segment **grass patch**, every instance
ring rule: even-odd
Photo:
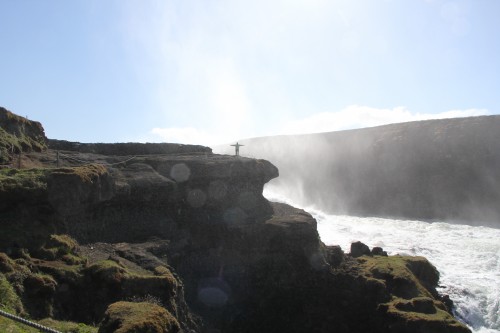
[[[107,173],[107,169],[101,165],[90,164],[85,166],[60,168],[54,169],[41,168],[25,169],[0,169],[0,192],[5,192],[19,190],[43,190],[47,189],[48,176],[56,177],[59,176],[75,176],[85,183],[92,183],[97,178]]]
[[[78,256],[77,254],[79,247],[78,243],[72,238],[68,235],[60,234],[62,235],[52,234],[49,238],[45,244],[39,249],[35,251],[34,255],[42,259],[49,260],[61,260],[65,262],[70,265],[78,265],[85,264],[87,260]]]
[[[103,165],[93,164],[89,164],[84,166],[74,167],[67,167],[54,169],[51,171],[51,175],[56,177],[59,176],[64,176],[68,177],[75,176],[79,178],[82,182],[87,183],[93,183],[95,179],[106,174],[107,174],[107,169]]]
[[[39,333],[41,332],[37,329],[32,328],[4,317],[0,317],[0,332],[4,333]]]
[[[48,318],[38,321],[41,325],[55,329],[64,333],[97,333],[98,329],[97,327],[90,326],[82,323],[78,323],[66,321],[60,321]]]
[[[126,269],[120,265],[116,262],[111,260],[103,260],[95,263],[89,266],[86,270],[88,272],[93,276],[95,276],[102,280],[106,282],[119,283],[122,281],[126,274]]]
[[[383,281],[387,286],[391,294],[402,298],[409,299],[420,296],[433,297],[431,291],[435,286],[431,286],[432,282],[437,283],[436,276],[439,278],[437,271],[425,258],[421,257],[393,256],[375,256],[371,257],[367,256],[363,256],[357,259],[361,264],[363,275]],[[415,267],[423,267],[419,270],[424,271],[429,275],[420,274],[418,277],[414,272]]]
[[[21,301],[19,297],[14,290],[12,286],[3,274],[0,274],[0,305],[2,310],[15,313],[19,313],[23,312],[23,307]]]
[[[109,333],[113,332],[118,333],[147,332],[151,333],[180,332],[180,326],[176,319],[165,309],[155,304],[144,302],[135,303],[133,302],[118,302],[110,305],[107,310],[99,330],[100,333]]]
[[[10,154],[14,154],[23,151],[41,151],[47,148],[46,143],[46,139],[43,133],[43,129],[40,123],[29,121],[27,118],[18,116],[2,107],[0,107],[0,163],[10,162]],[[26,133],[32,133],[32,135],[26,135]]]
[[[69,265],[62,261],[41,261],[36,264],[38,269],[42,272],[50,275],[54,277],[57,281],[64,282],[68,282],[73,284],[77,284],[82,277],[81,270],[83,265]]]
[[[405,327],[414,328],[425,328],[429,332],[449,332],[449,327],[453,327],[457,330],[453,332],[461,331],[466,332],[470,332],[463,324],[458,321],[449,313],[440,306],[439,302],[429,298],[423,297],[419,297],[409,300],[404,300],[399,298],[395,298],[390,302],[379,306],[391,317],[399,319],[397,321],[403,320]]]
[[[36,169],[0,169],[0,192],[23,191],[27,191],[46,190],[47,186],[47,176],[49,169],[38,168]]]

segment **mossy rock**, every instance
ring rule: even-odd
[[[396,256],[363,256],[357,259],[360,264],[361,274],[371,280],[378,280],[386,286],[386,291],[389,301],[379,305],[378,310],[387,326],[387,332],[396,333],[411,333],[415,332],[438,333],[462,333],[471,332],[468,328],[457,320],[446,310],[446,306],[437,299],[436,287],[439,279],[439,274],[435,267],[426,259],[422,257]]]
[[[78,257],[78,253],[79,245],[74,239],[67,235],[50,235],[49,239],[45,243],[39,250],[35,251],[34,255],[41,258],[47,260],[61,260],[71,265],[76,265],[85,263],[86,259]]]
[[[13,287],[4,275],[0,273],[0,307],[2,310],[12,312],[18,314],[23,312],[23,306],[19,297],[16,293]]]
[[[51,177],[69,177],[73,178],[74,177],[85,183],[93,183],[95,179],[108,173],[107,169],[103,165],[95,164],[89,164],[84,166],[74,167],[66,167],[54,169],[50,172]]]
[[[49,261],[41,260],[36,262],[37,269],[44,273],[48,274],[54,277],[58,282],[69,283],[74,285],[78,284],[83,276],[81,272],[83,265],[79,264],[68,264],[64,261],[58,261],[60,260],[53,261]]]
[[[357,259],[361,266],[363,275],[383,281],[386,285],[390,294],[406,299],[422,296],[434,298],[437,294],[435,290],[439,279],[439,274],[436,268],[424,257],[396,256],[391,256],[387,257],[383,256],[363,256]]]
[[[105,283],[109,283],[116,284],[121,283],[124,278],[126,274],[126,270],[123,266],[116,262],[112,260],[103,260],[95,263],[91,265],[85,269],[85,273]]]
[[[99,333],[171,333],[180,332],[180,325],[174,316],[164,308],[157,305],[145,302],[133,303],[135,302],[117,302],[109,306],[99,327]]]
[[[36,273],[27,277],[24,282],[25,287],[26,291],[33,295],[42,296],[48,296],[52,295],[55,291],[57,284],[53,277],[47,274],[40,273]]]
[[[444,309],[441,303],[426,297],[419,297],[409,300],[395,298],[390,302],[379,306],[379,310],[386,314],[387,322],[390,328],[390,332],[404,333],[409,332],[444,333],[470,333],[470,330],[463,324],[456,319],[448,312]]]

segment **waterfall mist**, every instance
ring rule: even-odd
[[[268,184],[274,192],[286,194],[290,199],[304,206],[313,206],[329,213],[362,216],[376,216],[450,221],[495,226],[500,226],[500,129],[500,116],[484,116],[479,117],[433,120],[396,124],[356,130],[300,135],[265,137],[238,141],[245,145],[240,151],[241,155],[269,160],[278,167],[281,176]],[[214,147],[215,152],[232,154],[235,148],[228,146]]]

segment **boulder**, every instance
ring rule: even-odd
[[[351,257],[356,258],[365,255],[371,255],[371,252],[368,246],[365,244],[359,241],[352,243],[351,244],[351,249],[350,253]]]
[[[371,254],[373,255],[388,256],[387,252],[382,249],[381,247],[375,247],[371,250]]]

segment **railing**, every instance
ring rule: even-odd
[[[5,317],[23,324],[34,328],[39,330],[40,332],[53,333],[63,333],[61,332],[56,330],[39,324],[20,317],[9,313],[2,310],[0,310],[0,315]]]

